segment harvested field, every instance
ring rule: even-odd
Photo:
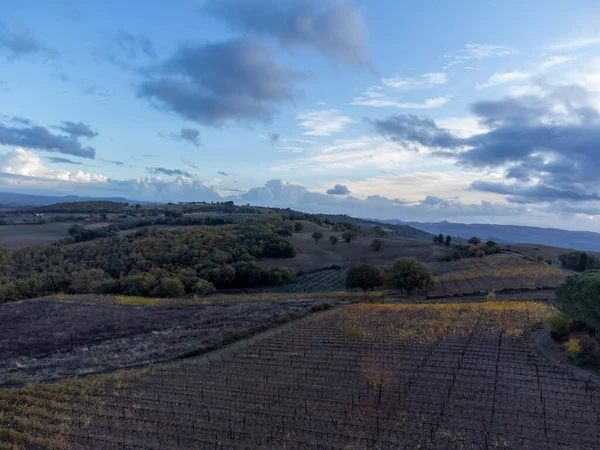
[[[141,299],[157,307],[139,306],[127,306],[127,297],[120,305],[108,300],[96,299],[88,302],[75,300],[37,299],[0,304],[0,378],[0,385],[20,384],[32,380],[45,380],[110,370],[172,359],[191,353],[200,354],[232,341],[309,313],[313,307],[319,308],[323,300],[297,299],[274,301],[258,301],[251,299],[234,303],[215,300],[214,304],[188,303],[152,302],[153,299]],[[137,300],[129,304],[140,304]]]
[[[74,223],[64,222],[56,222],[58,223],[36,224],[8,225],[0,225],[0,246],[9,249],[15,249],[25,247],[35,246],[53,243],[68,236],[68,229]]]
[[[295,281],[284,286],[284,290],[287,292],[323,292],[342,291],[346,289],[346,280],[347,270],[343,269],[337,270],[334,269],[330,270],[324,270],[299,276]]]
[[[554,288],[562,282],[567,273],[560,269],[512,255],[495,255],[482,258],[474,258],[448,263],[437,263],[432,265],[436,284],[435,289],[430,292],[430,296],[451,296],[478,293],[486,293],[490,291],[517,290],[529,290]]]
[[[25,448],[117,449],[186,449],[195,448],[228,449],[374,449],[595,449],[600,439],[600,385],[593,379],[580,379],[570,367],[552,363],[533,352],[526,334],[551,308],[535,302],[486,303],[429,305],[356,305],[316,315],[206,357],[195,358],[138,372],[121,372],[110,376],[45,385],[32,384],[23,389],[0,391],[0,429],[0,442]]]

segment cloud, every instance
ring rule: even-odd
[[[84,137],[92,138],[98,136],[98,133],[92,130],[89,125],[84,124],[81,122],[76,123],[69,121],[64,121],[58,126],[56,128],[66,133],[75,138]]]
[[[66,136],[51,133],[47,128],[35,125],[28,121],[22,126],[15,126],[0,124],[0,145],[14,146],[60,153],[85,158],[95,159],[96,150],[90,146],[84,146],[77,140],[81,137],[92,137],[96,135],[85,125],[81,123],[64,122],[58,128],[64,131],[68,129]]]
[[[471,60],[481,60],[494,57],[503,57],[518,54],[519,52],[511,48],[499,45],[479,44],[467,44],[463,50],[456,54],[449,53],[444,56],[452,60],[443,69],[447,69],[454,66],[459,65]]]
[[[5,25],[0,22],[0,50],[5,50],[7,53],[7,58],[11,61],[24,56],[35,54],[41,54],[51,58],[59,56],[57,52],[43,43],[33,35],[29,29],[21,27],[10,30]]]
[[[280,139],[281,135],[278,133],[269,133],[268,136],[268,141],[272,143],[278,143]]]
[[[46,157],[47,160],[53,163],[68,164],[79,165],[83,165],[83,163],[75,161],[70,160],[70,159],[58,157]]]
[[[78,183],[101,182],[106,181],[106,177],[99,174],[86,173],[81,171],[73,172],[62,170],[53,170],[49,169],[44,166],[40,157],[34,153],[20,148],[0,155],[0,174],[10,175],[18,177],[30,177],[51,180],[68,181]],[[59,162],[64,162],[68,161],[73,164],[79,164],[68,160]]]
[[[147,169],[149,173],[156,175],[177,176],[181,176],[189,178],[195,178],[194,174],[178,169],[171,169],[159,167],[148,167]]]
[[[216,172],[220,175],[224,176],[228,176],[228,175],[226,172],[222,171],[221,171]]]
[[[489,130],[465,138],[457,136],[445,129],[438,127],[433,120],[407,116],[393,116],[387,119],[372,121],[378,133],[404,145],[417,143],[422,146],[439,148],[456,159],[459,164],[477,169],[492,168],[505,170],[505,179],[516,181],[491,183],[473,182],[472,189],[506,195],[509,202],[524,204],[561,201],[586,202],[598,200],[600,181],[600,158],[596,155],[600,137],[600,113],[595,107],[598,103],[593,94],[578,86],[561,85],[543,88],[540,94],[492,101],[481,101],[472,105],[471,110]]]
[[[485,83],[479,83],[476,85],[476,89],[479,90],[504,84],[522,80],[530,78],[532,75],[531,73],[516,71],[511,71],[513,72],[497,73],[493,74]]]
[[[115,38],[115,42],[120,49],[131,58],[137,58],[141,56],[152,58],[156,57],[152,42],[148,38],[141,35],[135,35],[124,31],[120,31]]]
[[[306,0],[287,2],[276,0],[211,0],[204,11],[223,21],[233,29],[275,39],[283,48],[292,50],[297,47],[307,47],[312,48],[327,56],[337,63],[354,66],[371,67],[367,47],[367,29],[357,8],[346,0]]]
[[[400,77],[386,78],[382,78],[382,83],[386,86],[397,89],[409,90],[414,89],[424,89],[439,86],[447,83],[448,79],[447,74],[443,73],[426,73],[417,79],[413,78],[404,78]]]
[[[200,133],[198,130],[190,128],[182,128],[180,131],[180,139],[184,140],[188,142],[197,147],[200,146]]]
[[[576,39],[569,41],[557,44],[551,45],[546,47],[547,50],[552,51],[558,51],[569,52],[579,50],[583,48],[591,46],[600,45],[600,37],[581,37],[583,38]]]
[[[348,195],[351,193],[347,186],[338,184],[336,184],[332,189],[328,189],[327,192],[328,195],[340,195],[338,196]]]
[[[577,57],[558,56],[554,55],[549,57],[544,61],[540,64],[540,68],[544,70],[555,66],[573,61],[577,59]]]
[[[157,66],[146,70],[146,77],[139,86],[138,95],[142,98],[146,99],[159,108],[176,113],[185,119],[201,124],[216,126],[221,126],[232,120],[247,122],[269,122],[280,104],[294,101],[294,82],[306,76],[282,66],[274,60],[268,47],[259,41],[247,38],[239,38],[222,42],[199,45],[184,44],[180,46],[172,56]]]
[[[181,158],[181,161],[188,166],[194,169],[199,170],[200,170],[198,166],[192,161],[188,159],[185,158]]]
[[[452,98],[452,96],[441,96],[443,97],[430,98],[420,103],[412,102],[402,102],[395,100],[384,98],[370,98],[372,99],[359,98],[355,99],[351,104],[352,105],[376,107],[395,107],[401,109],[431,109],[440,107],[449,102]]]
[[[326,136],[343,131],[347,126],[353,122],[349,117],[344,115],[338,110],[319,110],[317,111],[309,111],[298,114],[296,118],[300,121],[300,126],[308,131],[303,134],[307,135],[320,136]]]

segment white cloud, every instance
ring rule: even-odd
[[[381,80],[384,85],[396,89],[402,89],[406,90],[411,89],[419,89],[435,87],[436,86],[446,84],[448,80],[447,74],[443,73],[427,73],[418,78],[405,78],[401,77],[385,78]]]
[[[477,90],[481,90],[490,87],[522,80],[530,78],[532,75],[531,73],[516,71],[511,71],[513,72],[497,73],[493,74],[485,83],[479,83],[475,86]]]
[[[368,106],[373,107],[393,107],[405,109],[431,109],[440,107],[449,102],[452,98],[452,96],[449,95],[440,97],[430,98],[420,103],[412,102],[402,102],[387,98],[356,98],[350,105]]]
[[[587,47],[596,45],[600,45],[600,37],[584,37],[565,42],[548,46],[546,49],[552,51],[562,51],[566,52],[575,51]]]
[[[297,119],[300,120],[300,126],[306,129],[305,135],[320,136],[327,136],[344,130],[347,126],[353,122],[351,118],[343,114],[338,110],[319,110],[317,111],[310,111],[301,113],[297,115]]]
[[[100,174],[87,173],[80,170],[73,172],[62,170],[53,170],[44,166],[40,157],[32,152],[20,148],[0,155],[0,173],[28,177],[33,177],[51,180],[71,181],[77,183],[106,182],[107,177]]]
[[[551,68],[551,67],[573,61],[577,59],[577,57],[558,56],[554,55],[548,58],[539,65],[542,70]]]
[[[495,57],[503,57],[520,53],[519,52],[511,48],[499,45],[477,44],[467,44],[463,50],[456,54],[449,53],[445,55],[446,58],[450,58],[452,60],[443,68],[446,69],[458,65],[470,60],[480,60]]]
[[[481,134],[487,131],[489,129],[482,125],[477,117],[470,116],[468,117],[449,117],[436,120],[437,125],[441,128],[451,131],[453,135],[462,138],[467,138],[477,134]]]

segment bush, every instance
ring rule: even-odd
[[[565,279],[564,283],[559,286],[556,291],[556,301],[559,309],[576,321],[580,321],[589,327],[594,329],[596,333],[596,340],[600,339],[600,270],[591,270],[578,275],[570,276]]]
[[[479,258],[483,258],[485,254],[486,253],[482,250],[480,249],[476,251],[476,257]]]
[[[275,232],[280,236],[285,237],[290,237],[294,234],[288,229],[280,229]]]
[[[383,241],[379,239],[374,239],[371,244],[372,251],[373,250],[377,252],[380,251],[383,247]]]
[[[452,254],[452,260],[457,261],[459,261],[461,258],[461,256],[459,252],[458,251],[454,251]]]
[[[297,233],[302,232],[304,227],[303,223],[298,221],[294,223],[294,231]]]
[[[175,298],[183,296],[185,292],[184,284],[177,278],[164,278],[160,280],[158,285],[152,292],[152,297],[169,298]]]
[[[330,236],[329,241],[331,245],[334,245],[338,243],[339,239],[337,236]]]
[[[489,291],[486,298],[488,302],[489,301],[496,301],[497,297],[495,291]]]
[[[357,232],[352,230],[347,230],[349,231],[345,231],[342,235],[342,237],[346,243],[349,243],[356,238],[357,234]]]
[[[352,325],[346,325],[342,331],[342,335],[344,339],[351,340],[357,339],[362,337],[362,332],[354,326]]]
[[[434,286],[434,282],[430,268],[427,264],[417,261],[416,259],[407,257],[397,260],[389,270],[387,281],[389,286],[394,289],[398,289],[409,294],[415,291],[427,289]]]
[[[199,279],[196,283],[194,287],[194,292],[199,295],[206,295],[215,292],[216,289],[212,283],[208,281],[203,279]]]
[[[363,264],[363,265],[352,267],[348,270],[346,278],[346,285],[347,289],[360,288],[364,291],[372,290],[376,287],[381,286],[383,282],[380,271],[376,268],[367,264]]]
[[[467,240],[468,243],[476,246],[480,244],[481,243],[481,239],[475,236]]]
[[[88,269],[82,271],[72,272],[71,279],[70,292],[77,294],[81,294],[91,292],[96,292],[100,285],[110,277],[103,269]]]
[[[540,262],[544,262],[544,256],[542,254],[538,254],[536,258],[537,261]]]
[[[581,345],[578,339],[571,337],[564,345],[569,354],[569,358],[573,361],[577,362],[581,360],[584,355],[583,347]]]
[[[571,332],[573,325],[573,321],[570,317],[563,313],[558,313],[548,316],[544,321],[545,326],[552,338],[556,340],[561,339]]]
[[[323,233],[319,231],[317,231],[312,234],[312,239],[313,239],[317,242],[323,238]]]

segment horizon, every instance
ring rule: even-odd
[[[9,0],[0,5],[0,190],[30,195],[116,197],[159,203],[186,201],[226,201],[383,220],[526,226],[600,233],[600,159],[594,152],[600,141],[600,7],[592,1],[533,1],[524,6],[515,0],[480,7],[480,2],[465,0],[446,5],[428,2],[407,9],[392,0],[375,3],[364,0],[284,1],[232,0],[181,1],[166,7],[136,1],[99,6],[63,0],[52,2]]]

